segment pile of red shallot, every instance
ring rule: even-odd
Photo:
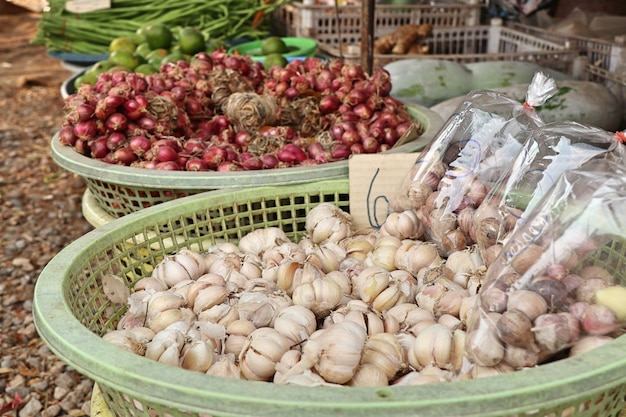
[[[84,84],[65,100],[65,115],[59,135],[60,141],[86,156],[113,164],[161,170],[211,171],[240,171],[314,165],[347,159],[351,154],[381,152],[392,148],[414,123],[402,102],[390,97],[391,83],[389,74],[379,66],[367,75],[361,67],[336,60],[327,63],[316,57],[295,60],[282,67],[276,66],[265,72],[263,65],[247,56],[231,55],[219,49],[213,53],[198,53],[191,60],[164,64],[158,73],[148,75],[126,72],[103,72],[94,85]]]

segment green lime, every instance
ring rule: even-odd
[[[152,51],[149,46],[147,42],[143,42],[145,43],[138,44],[134,52],[136,55],[147,59],[147,55]]]
[[[225,42],[219,39],[210,39],[206,42],[206,46],[205,51],[209,53],[211,53],[218,49],[228,49],[228,47]]]
[[[110,53],[108,60],[116,66],[122,66],[132,70],[140,64],[140,59],[132,52],[124,50],[118,50]]]
[[[110,68],[115,65],[115,64],[108,60],[105,60],[101,61],[96,62],[98,63],[93,64],[89,70],[94,72],[97,74],[101,74],[99,73],[105,72]]]
[[[155,57],[161,59],[168,55],[169,51],[168,50],[163,48],[159,48],[151,51],[144,57],[148,60],[149,60]]]
[[[179,52],[171,52],[171,53],[164,57],[161,62],[163,64],[171,62],[183,61],[187,61],[188,57],[185,55]]]
[[[148,63],[144,63],[137,66],[134,70],[135,73],[139,73],[147,75],[153,74],[159,71],[158,70],[158,69]]]
[[[134,70],[127,67],[120,65],[116,65],[118,66],[114,66],[108,69],[107,72],[133,72]]]
[[[149,45],[151,49],[157,49],[161,48],[168,49],[172,45],[173,39],[173,34],[170,28],[166,25],[162,23],[154,23],[147,26],[144,33],[146,40]]]
[[[162,62],[163,58],[155,56],[147,60],[147,64],[150,65],[155,68],[160,69]]]
[[[204,50],[206,46],[206,44],[203,33],[199,30],[193,27],[186,27],[180,30],[178,38],[178,43],[181,52],[185,54],[192,55]]]
[[[288,49],[286,44],[282,38],[275,36],[266,38],[261,45],[261,55],[269,55],[275,53],[281,54],[287,52]]]
[[[83,74],[80,75],[75,79],[74,84],[75,89],[78,89],[79,86],[83,84],[88,84],[93,85],[96,83],[98,75],[94,72],[90,70],[86,70]]]
[[[278,53],[271,53],[273,54],[268,54],[265,58],[263,64],[265,69],[268,70],[274,66],[279,66],[283,67],[287,64],[287,60],[282,54]]]
[[[134,40],[128,37],[119,37],[112,40],[109,45],[109,52],[111,53],[119,50],[123,50],[133,52],[137,46]]]

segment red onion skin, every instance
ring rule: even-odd
[[[242,169],[239,165],[231,161],[226,161],[221,163],[216,167],[216,171],[221,172],[226,172],[241,171]]]
[[[137,160],[137,157],[133,151],[128,147],[121,147],[114,151],[112,156],[113,160],[118,162],[121,164],[128,166],[133,162]]]
[[[340,108],[341,103],[338,97],[334,94],[330,94],[321,98],[318,106],[320,110],[323,114],[328,114],[336,112]]]
[[[129,139],[129,146],[133,152],[140,157],[144,155],[151,147],[151,141],[144,136],[134,136]]]
[[[202,153],[201,157],[208,165],[210,169],[216,169],[220,164],[226,160],[226,151],[221,147],[214,145],[206,148]]]
[[[61,128],[59,132],[59,138],[62,144],[69,146],[74,146],[76,143],[77,138],[75,134],[74,133],[74,127],[69,125],[66,125]]]
[[[354,131],[350,130],[349,131],[345,131],[343,135],[342,136],[341,140],[343,144],[349,147],[351,147],[356,144],[360,144],[361,142],[361,138],[359,133],[355,130]]]
[[[277,155],[278,159],[282,162],[291,163],[298,163],[302,162],[308,158],[306,153],[298,147],[292,144],[287,144],[278,151]]]
[[[363,138],[362,143],[364,152],[367,153],[376,153],[379,151],[380,145],[378,141],[373,137],[369,136],[370,137]]]
[[[246,150],[253,138],[253,136],[250,132],[243,130],[236,132],[233,140],[235,145],[239,146],[241,149]]]
[[[107,148],[110,150],[114,150],[126,143],[127,139],[126,135],[122,133],[118,132],[113,132],[108,136],[107,143]]]
[[[259,170],[263,168],[263,163],[261,159],[258,157],[253,155],[250,157],[245,159],[241,164],[242,167],[246,170]]]
[[[94,120],[88,120],[83,122],[79,122],[74,126],[73,131],[74,135],[79,139],[86,140],[93,139],[97,133],[97,128],[96,124]]]
[[[113,112],[107,119],[105,123],[107,129],[111,130],[115,132],[118,132],[126,130],[128,121],[126,117],[123,113]]]
[[[346,159],[350,156],[351,152],[351,151],[350,147],[343,144],[339,143],[334,145],[331,151],[331,155],[333,160],[342,160]]]
[[[209,170],[209,165],[202,159],[198,157],[193,157],[188,159],[185,166],[185,170],[190,171],[205,171]]]
[[[109,152],[106,142],[107,142],[107,138],[99,138],[91,143],[90,148],[92,157],[98,159],[104,158]]]
[[[263,164],[263,168],[266,169],[273,169],[277,167],[279,163],[278,159],[275,155],[271,154],[265,154],[260,157]]]
[[[169,146],[165,145],[157,146],[156,153],[156,160],[160,162],[164,162],[175,161],[177,160],[179,156],[177,151],[173,148]]]
[[[155,167],[155,169],[160,170],[172,171],[172,170],[176,171],[181,170],[181,167],[174,161],[165,161],[163,162],[158,162]]]

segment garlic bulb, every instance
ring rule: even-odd
[[[314,366],[315,370],[328,382],[342,384],[348,382],[353,376],[360,362],[361,355],[366,337],[365,329],[361,326],[351,321],[344,321],[328,328],[320,330],[312,334],[308,341],[303,348],[303,355],[314,355],[319,358],[317,362]]]
[[[370,336],[366,340],[361,359],[361,364],[370,364],[374,365],[383,371],[386,376],[387,380],[390,380],[398,374],[403,372],[408,368],[408,364],[405,359],[405,353],[399,340],[394,334],[381,332]]]
[[[224,353],[233,355],[238,357],[247,341],[249,335],[257,328],[251,321],[238,319],[229,323],[225,328],[227,336],[224,345]]]
[[[387,235],[396,237],[401,240],[408,239],[421,239],[424,234],[424,226],[418,218],[414,210],[410,209],[399,212],[393,212],[389,213],[380,229],[380,233],[384,236]]]
[[[373,364],[361,364],[355,371],[353,377],[345,385],[356,387],[374,387],[387,386],[389,382],[384,370]]]
[[[417,275],[421,269],[440,264],[442,260],[435,245],[431,243],[418,241],[405,240],[397,250],[395,260],[395,264],[398,269],[404,270],[414,275]]]
[[[263,327],[255,330],[249,335],[247,343],[243,347],[239,357],[239,362],[242,376],[248,380],[265,381],[269,381],[274,375],[276,365],[284,353],[290,349],[291,341],[271,327]]]
[[[317,244],[328,242],[328,241],[336,243],[349,236],[353,233],[352,228],[352,219],[350,215],[331,203],[324,202],[319,204],[310,210],[306,217],[305,224],[305,228],[312,241]]]
[[[169,255],[155,267],[152,273],[152,277],[162,281],[170,287],[180,281],[191,279],[194,280],[206,272],[206,265],[203,261],[202,257],[194,252],[185,250],[173,255]]]
[[[214,355],[214,346],[212,342],[207,340],[195,340],[184,345],[181,352],[180,364],[182,368],[203,373],[209,369],[213,363]]]
[[[241,238],[238,245],[241,252],[251,254],[262,257],[265,251],[269,250],[281,244],[289,242],[290,240],[282,229],[275,227],[268,227],[266,228],[257,229],[248,233]]]
[[[304,283],[298,286],[293,291],[292,296],[293,304],[303,306],[310,310],[318,317],[323,317],[327,316],[329,312],[339,305],[343,298],[342,288],[333,280],[326,277],[315,280],[309,283]]]
[[[213,363],[210,367],[206,372],[206,374],[214,376],[230,378],[241,379],[241,373],[239,368],[235,362],[235,359],[230,355],[220,355]]]
[[[308,339],[311,334],[316,330],[317,324],[315,314],[309,309],[300,305],[294,305],[286,307],[279,311],[274,321],[274,328],[281,334],[290,340],[293,345],[297,345]]]
[[[448,328],[440,324],[435,323],[428,326],[416,335],[416,338],[412,349],[409,353],[409,362],[414,368],[419,370],[429,366],[435,366],[444,369],[449,369],[452,367],[453,343],[453,332]]]

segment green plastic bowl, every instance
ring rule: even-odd
[[[309,38],[293,37],[283,37],[282,39],[288,47],[288,52],[282,54],[285,58],[292,57],[302,57],[313,56],[317,48],[317,41]],[[249,55],[253,60],[260,61],[265,60],[265,55],[261,55],[261,46],[264,40],[257,40],[255,41],[247,42],[232,47],[227,51],[232,54],[237,53],[241,55]]]

